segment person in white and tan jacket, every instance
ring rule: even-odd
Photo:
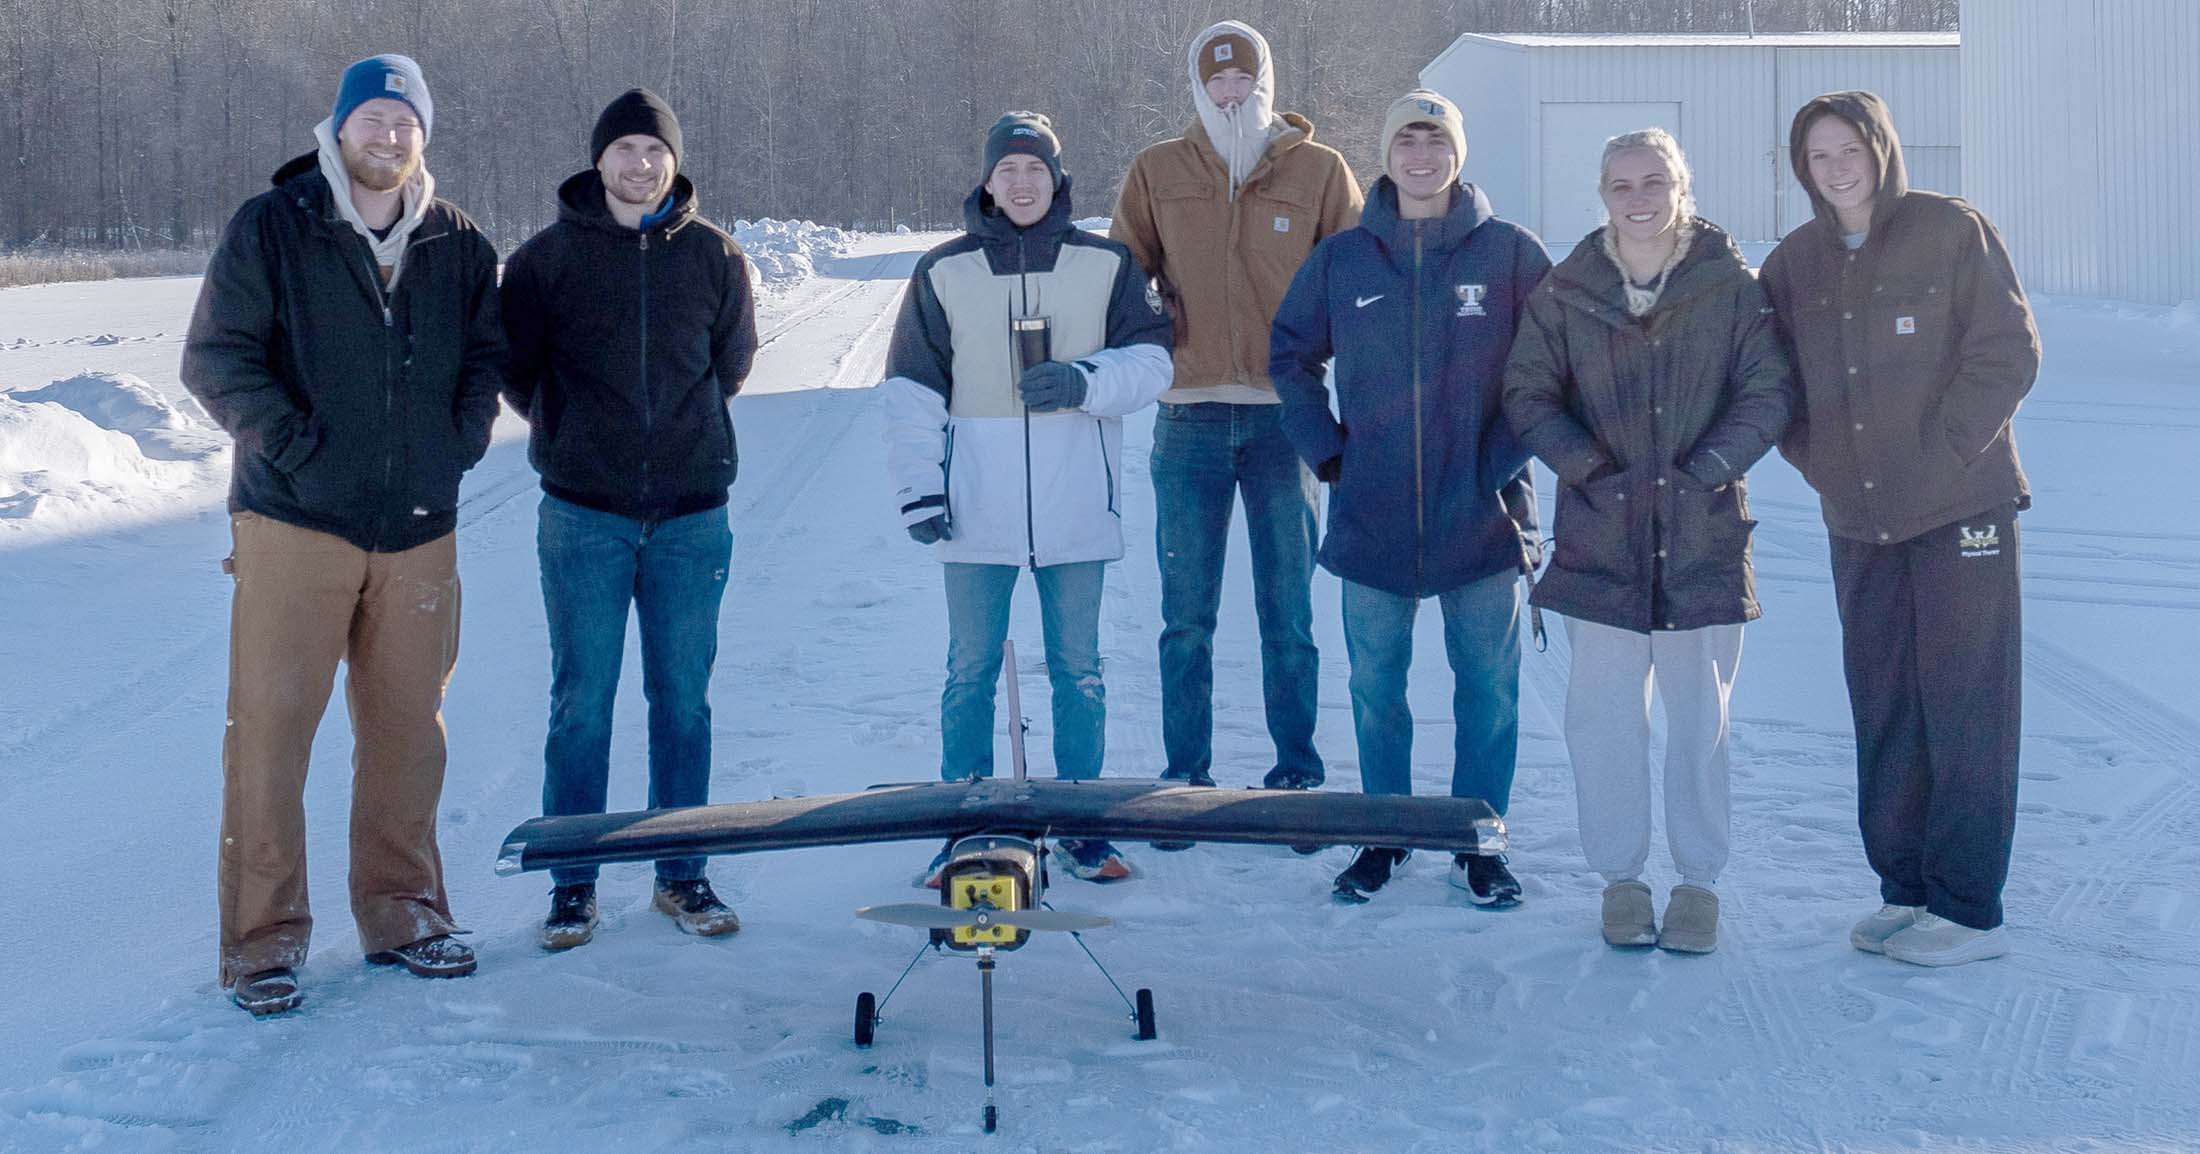
[[[995,688],[1019,569],[1031,569],[1040,596],[1051,687],[1056,772],[1065,781],[1099,777],[1104,755],[1105,696],[1097,633],[1105,565],[1125,552],[1121,525],[1122,417],[1152,404],[1172,380],[1170,325],[1143,269],[1123,246],[1071,225],[1070,184],[1050,122],[1041,114],[1011,111],[987,133],[982,183],[964,204],[967,232],[920,259],[894,331],[882,393],[887,409],[889,463],[903,520],[914,540],[932,546],[945,571],[950,637],[942,715],[942,778],[960,780],[991,776]],[[1058,841],[1068,871],[1089,880],[1118,881],[1131,871],[1108,842]],[[1043,330],[1049,347],[1018,363],[1018,320],[1027,337]]]

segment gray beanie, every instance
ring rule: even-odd
[[[990,181],[994,169],[1004,156],[1020,153],[1037,157],[1046,163],[1058,189],[1063,179],[1059,143],[1048,117],[1041,113],[1026,111],[1011,111],[1002,115],[988,132],[983,149],[983,167],[980,178],[981,184]]]

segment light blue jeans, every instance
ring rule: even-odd
[[[1509,570],[1436,595],[1443,617],[1446,655],[1453,674],[1454,766],[1450,796],[1481,798],[1501,815],[1507,810],[1517,755],[1520,598],[1518,572]],[[1412,793],[1411,762],[1414,723],[1407,704],[1406,687],[1419,600],[1346,580],[1343,584],[1343,620],[1350,665],[1349,680],[1364,793],[1405,795]]]
[[[949,622],[947,677],[941,705],[943,751],[941,776],[950,781],[992,776],[995,699],[1019,565],[943,563]],[[1098,636],[1105,561],[1044,566],[1035,570],[1052,701],[1053,749],[1058,779],[1085,780],[1099,777],[1104,756],[1105,699]]]

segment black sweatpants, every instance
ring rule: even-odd
[[[1857,739],[1860,828],[1869,863],[1880,877],[1883,902],[1925,906],[1931,913],[1979,930],[1999,926],[2015,822],[2021,711],[2021,635],[2018,533],[2014,508],[2005,507],[1889,545],[1831,538],[1832,571],[1843,632],[1844,663]]]

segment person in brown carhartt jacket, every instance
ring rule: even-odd
[[[1847,676],[1858,743],[1860,823],[1868,859],[1880,877],[1884,906],[1851,931],[1855,947],[1920,964],[1953,965],[2004,953],[2001,901],[2015,819],[2021,666],[2016,515],[2031,502],[2009,423],[2036,376],[2041,349],[2028,304],[1998,233],[1962,200],[1909,189],[1891,113],[1871,92],[1840,92],[1814,98],[1798,112],[1791,127],[1791,164],[1817,211],[1767,258],[1761,273],[1803,389],[1807,410],[1781,440],[1781,450],[1818,492],[1829,533]]]
[[[1277,755],[1264,785],[1305,789],[1323,782],[1324,766],[1313,745],[1318,654],[1311,635],[1310,587],[1318,528],[1318,484],[1282,433],[1279,401],[1268,375],[1270,326],[1292,279],[1318,240],[1356,226],[1363,197],[1349,167],[1336,151],[1313,141],[1314,127],[1295,113],[1273,113],[1274,72],[1266,40],[1245,24],[1227,20],[1203,31],[1189,46],[1188,63],[1197,117],[1181,136],[1142,150],[1123,182],[1110,231],[1153,277],[1175,323],[1174,382],[1159,404],[1150,462],[1157,503],[1156,535],[1163,589],[1160,652],[1167,778],[1211,785],[1212,649],[1231,511],[1240,492],[1245,504],[1262,649],[1266,720]]]

